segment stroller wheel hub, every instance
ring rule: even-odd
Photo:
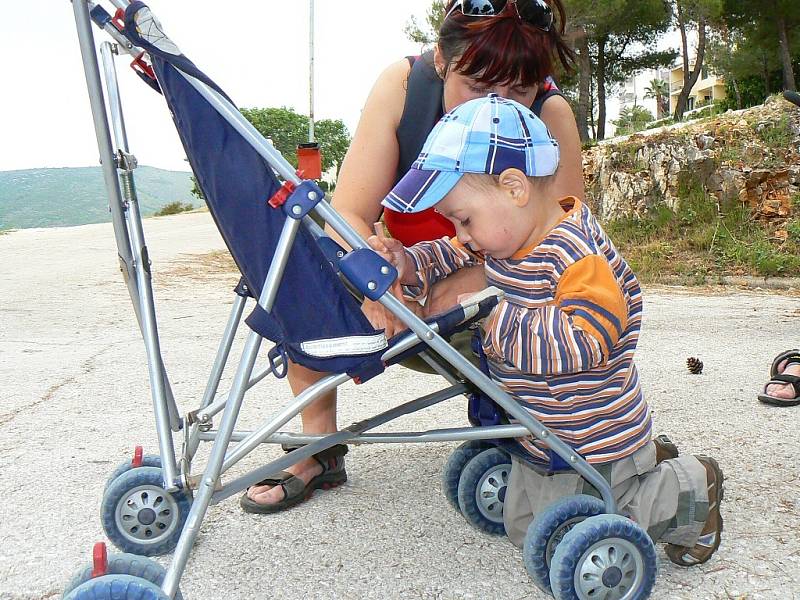
[[[138,513],[138,521],[143,525],[149,525],[153,523],[156,519],[156,512],[149,508],[145,508]]]
[[[622,571],[617,566],[613,566],[607,569],[606,569],[602,576],[602,581],[605,586],[609,588],[613,588],[617,586],[622,579]]]
[[[638,589],[644,576],[644,566],[641,555],[635,546],[628,541],[621,538],[609,538],[600,541],[591,546],[580,559],[578,568],[575,573],[576,588],[584,594],[580,597],[590,598],[605,590],[605,598],[612,600],[626,599]]]

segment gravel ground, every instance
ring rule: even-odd
[[[140,444],[157,453],[144,350],[117,266],[111,228],[108,224],[59,229],[19,231],[0,236],[0,383],[4,400],[0,420],[0,599],[55,599],[74,572],[89,562],[93,543],[104,538],[98,515],[105,477]],[[724,543],[712,562],[692,569],[676,568],[660,552],[661,568],[653,599],[800,599],[800,450],[797,409],[775,409],[754,401],[774,354],[797,344],[798,303],[795,297],[758,292],[658,288],[647,290],[643,333],[637,357],[645,393],[653,408],[657,433],[668,433],[684,452],[707,452],[717,457],[727,476]],[[489,538],[470,528],[447,504],[440,492],[439,473],[453,444],[357,447],[348,456],[349,483],[285,513],[264,518],[243,514],[233,498],[210,508],[180,586],[186,599],[319,598],[542,599],[527,577],[519,551],[503,539]],[[192,256],[224,247],[207,213],[147,220],[146,228],[156,279],[156,299],[164,358],[182,411],[196,408],[232,301],[236,277]],[[346,385],[340,391],[340,425],[346,425],[406,399],[437,389],[442,380],[397,367],[363,386]],[[282,381],[263,381],[247,395],[240,427],[253,428],[285,400],[289,388]],[[424,429],[465,423],[463,402],[452,401],[403,419],[394,429]],[[239,472],[279,453],[268,446],[236,465]],[[691,376],[684,365],[688,356],[699,356],[706,365],[703,375]],[[240,355],[241,338],[233,355]]]

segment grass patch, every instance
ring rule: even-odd
[[[609,165],[613,170],[634,171],[639,171],[647,168],[642,160],[637,157],[638,151],[642,148],[642,144],[632,143],[622,143],[616,145],[609,155],[610,161]]]
[[[776,226],[754,220],[747,206],[737,206],[721,213],[714,198],[705,194],[687,178],[680,186],[680,205],[675,213],[663,204],[640,218],[626,218],[607,222],[605,229],[643,283],[657,283],[678,278],[683,284],[694,285],[718,281],[724,275],[748,275],[764,277],[781,276],[800,276],[800,219],[790,221],[786,226],[786,241],[781,241],[775,234]]]
[[[783,113],[777,122],[768,124],[757,130],[758,137],[768,146],[772,148],[786,148],[792,142],[794,135],[787,115]]]
[[[153,216],[165,216],[177,214],[195,209],[191,203],[183,203],[179,201],[175,201],[164,206],[158,211]]]
[[[727,144],[719,151],[717,158],[719,163],[737,163],[743,160],[742,148],[739,146],[731,144]]]

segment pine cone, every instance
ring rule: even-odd
[[[687,367],[690,373],[695,374],[701,374],[703,369],[703,362],[699,358],[693,357],[687,358]]]

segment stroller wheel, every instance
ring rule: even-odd
[[[460,509],[466,520],[477,529],[493,535],[503,535],[505,531],[503,520],[503,508],[508,480],[511,469],[511,460],[508,454],[497,448],[491,448],[481,452],[472,458],[463,469],[458,486],[458,500]]]
[[[138,467],[134,467],[131,463],[131,461],[126,461],[118,466],[107,479],[104,490],[108,489],[115,479],[124,473]],[[152,467],[161,468],[162,466],[160,455],[144,455],[142,458],[142,462],[141,467]]]
[[[538,514],[528,528],[523,545],[523,560],[527,571],[538,588],[547,593],[551,593],[550,578],[550,567],[556,548],[569,530],[588,517],[604,513],[604,503],[595,497],[584,495],[575,495],[558,499]]]
[[[161,565],[149,558],[125,553],[108,555],[106,575],[129,575],[146,580],[160,587],[167,571]],[[66,598],[70,592],[92,579],[92,572],[94,567],[90,565],[78,572],[68,584],[63,593]],[[184,600],[179,589],[174,596],[175,600]]]
[[[111,574],[88,580],[63,596],[63,600],[169,600],[168,596],[156,585],[146,579],[129,575]]]
[[[587,518],[573,527],[558,545],[553,556],[550,571],[550,581],[554,597],[558,600],[588,600],[601,597],[610,600],[643,600],[649,597],[656,580],[658,565],[654,544],[643,528],[630,519],[617,515],[604,514]]]
[[[449,456],[444,466],[442,476],[442,488],[444,496],[453,507],[460,512],[458,500],[458,486],[461,475],[466,464],[475,456],[481,452],[492,447],[492,445],[482,440],[471,440],[463,443],[456,448]]]
[[[192,503],[184,493],[168,493],[163,486],[161,469],[153,467],[140,467],[128,471],[116,478],[104,493],[101,509],[102,524],[108,538],[116,547],[125,552],[147,556],[163,555],[170,552],[175,548]]]

